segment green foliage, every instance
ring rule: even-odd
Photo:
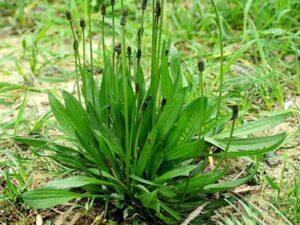
[[[108,51],[102,45],[104,68],[102,79],[98,81],[87,66],[85,40],[82,45],[83,55],[79,54],[79,38],[73,28],[73,19],[68,17],[73,32],[74,44],[75,68],[82,85],[77,89],[78,99],[66,91],[62,91],[63,102],[51,92],[49,96],[50,106],[62,132],[66,135],[67,143],[59,144],[52,140],[18,137],[14,140],[51,152],[50,157],[65,167],[75,172],[66,178],[48,183],[44,188],[27,192],[23,196],[24,202],[35,208],[48,208],[80,197],[91,197],[111,202],[123,210],[132,205],[145,217],[149,213],[165,223],[170,224],[183,220],[188,213],[201,204],[208,203],[205,215],[210,215],[214,209],[224,204],[223,200],[212,199],[211,193],[226,191],[248,182],[256,174],[261,154],[278,149],[286,138],[285,134],[259,138],[248,137],[256,132],[270,128],[285,120],[290,113],[276,114],[258,121],[243,124],[234,129],[235,115],[231,125],[230,116],[221,109],[221,93],[217,99],[210,96],[191,97],[191,90],[198,89],[203,93],[203,85],[196,87],[183,85],[183,75],[179,58],[168,54],[170,45],[161,43],[162,24],[163,0],[161,5],[155,5],[153,0],[153,24],[150,81],[149,86],[146,78],[149,71],[142,68],[140,55],[135,61],[126,53],[125,32],[126,14],[124,10],[121,22],[121,50]],[[227,175],[231,162],[229,157],[250,157],[252,163],[247,174],[236,179],[219,181]],[[213,168],[208,165],[209,157],[214,157],[221,164]],[[138,38],[141,43],[142,34]],[[228,123],[231,129],[227,131]],[[93,55],[93,49],[89,54]]]
[[[5,169],[0,169],[0,181],[5,184],[3,192],[0,195],[0,202],[4,200],[4,202],[8,202],[12,204],[20,202],[21,196],[27,189],[31,185],[33,180],[32,176],[28,175],[28,169],[26,165],[27,162],[22,159],[18,154],[8,151],[1,151],[0,157],[5,157],[7,160],[0,160],[0,167],[5,166],[9,168]]]

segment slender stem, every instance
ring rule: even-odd
[[[91,78],[92,92],[93,104],[95,107],[95,101],[94,84],[94,80],[93,75],[94,71],[93,60],[93,42],[92,38],[91,21],[91,0],[89,0],[88,3],[88,19],[89,33],[90,49],[90,54],[91,70]]]
[[[82,76],[82,67],[81,63],[80,56],[78,49],[78,48],[74,51],[76,52],[79,65],[80,72]],[[70,21],[70,24],[73,37],[75,43],[76,42],[78,44],[75,32],[72,21]]]
[[[153,20],[152,39],[152,48],[151,67],[151,86],[153,99],[152,104],[152,126],[154,126],[156,119],[156,106],[157,98],[158,80],[159,82],[157,75],[157,51],[157,34],[159,18],[157,17],[156,16],[154,12],[153,13]],[[153,12],[155,8],[154,5],[154,3],[155,1],[153,1]]]
[[[123,83],[124,103],[125,131],[126,136],[125,145],[126,149],[125,160],[125,164],[126,178],[127,184],[129,187],[129,179],[130,167],[130,163],[131,151],[129,145],[129,122],[128,101],[128,97],[127,88],[128,78],[126,72],[126,57],[125,38],[125,26],[122,26],[122,50],[121,55],[122,59],[122,67]]]
[[[115,9],[113,4],[112,6],[112,26],[113,32],[112,37],[112,41],[113,57],[112,69],[113,77],[114,77],[116,73],[115,72],[115,64],[114,55],[115,39]],[[117,78],[116,80],[118,80]]]
[[[232,122],[231,130],[230,132],[229,139],[227,143],[226,147],[222,155],[220,160],[214,170],[215,171],[219,168],[225,159],[226,158],[226,154],[228,151],[231,144],[231,142],[233,135],[235,125],[235,121],[237,120],[233,119]]]
[[[89,33],[90,49],[90,53],[91,69],[93,75],[93,42],[92,37],[91,22],[91,4],[89,0],[88,11],[88,19],[89,29]]]
[[[74,42],[76,46],[75,51],[75,55],[77,59],[77,65],[79,69],[82,81],[83,87],[83,97],[85,97],[85,75],[84,77],[82,66],[79,52],[78,47],[78,43],[75,32],[73,25],[72,20],[70,20],[70,25],[73,37]]]
[[[161,50],[161,42],[163,29],[163,25],[164,11],[164,6],[165,0],[160,1],[162,2],[161,5],[161,15],[159,27],[158,43],[157,54],[157,68],[159,68],[159,61],[161,57],[160,58]]]
[[[76,50],[74,50],[75,64],[75,69],[76,79],[77,91],[79,102],[82,103],[81,100],[80,87],[79,80],[78,67],[78,63]]]
[[[83,41],[82,39],[83,54],[83,68],[85,72],[86,70],[86,53],[85,38],[85,32],[83,28],[82,31],[83,39],[82,37]]]
[[[213,6],[217,19],[217,24],[219,35],[219,39],[220,57],[220,82],[218,98],[217,112],[216,113],[215,124],[216,124],[219,117],[221,105],[222,99],[223,86],[224,72],[224,62],[223,43],[223,35],[221,27],[221,21],[219,13],[214,1],[215,0],[211,0]],[[216,127],[215,125],[214,128],[213,133],[215,133]]]
[[[85,93],[84,95],[87,99],[88,95],[87,97],[86,81],[86,53],[85,38],[85,33],[84,29],[82,29],[82,33],[83,37],[82,36],[83,41],[82,39],[83,56],[83,63],[82,74],[84,82],[83,81],[84,85],[84,93]],[[87,100],[86,103],[87,105]]]
[[[102,21],[102,44],[103,52],[103,56],[104,64],[106,59],[105,46],[105,39],[104,35],[105,29],[104,31],[105,27],[104,24],[105,20],[105,16],[103,16]]]
[[[115,9],[113,4],[112,7],[112,27],[113,31],[112,40],[112,46],[114,49],[115,45]]]
[[[144,31],[144,16],[145,12],[143,9],[142,11],[141,26],[141,32],[139,37],[138,38],[138,49],[141,49],[142,47],[142,39]]]
[[[144,30],[144,20],[145,10],[142,10],[141,26],[140,30],[141,28],[138,38],[138,51],[141,51],[142,53],[142,41]],[[136,83],[136,89],[135,87],[136,93],[136,107],[139,108],[141,103],[140,86],[140,85],[137,80]],[[141,72],[141,59],[142,58],[138,57],[137,62],[137,73],[136,77],[139,77]]]

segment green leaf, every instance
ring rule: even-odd
[[[201,189],[207,185],[211,184],[215,182],[226,174],[225,173],[224,171],[216,171],[218,172],[214,172],[203,174],[198,174],[192,177],[192,178],[181,183],[176,186],[178,190],[179,191],[181,192],[185,190],[187,183],[188,185],[186,190],[189,192],[196,191],[197,191]]]
[[[281,189],[279,186],[271,177],[267,176],[266,175],[266,179],[269,185],[275,190],[276,190],[280,191]]]
[[[157,194],[157,190],[155,190],[155,191],[138,195],[137,197],[142,203],[142,204],[144,207],[153,209],[157,212],[161,211],[160,210],[160,205]]]
[[[167,135],[168,133],[174,125],[175,121],[177,120],[179,115],[180,115],[184,100],[186,92],[186,89],[180,89],[176,91],[171,99],[167,100],[167,104],[166,105],[159,116],[159,118],[156,124],[159,130],[158,131],[158,138],[159,140],[164,139]]]
[[[65,155],[69,155],[72,153],[78,153],[78,151],[72,148],[58,144],[48,140],[36,138],[26,137],[15,136],[13,139],[18,142],[37,148],[54,151],[58,153],[64,153]]]
[[[151,181],[144,179],[133,174],[131,175],[130,176],[132,179],[141,183],[150,185],[155,186],[162,186]]]
[[[201,139],[194,142],[190,142],[180,145],[172,147],[166,150],[166,152],[164,160],[168,161],[175,160],[184,160],[192,158],[199,156],[204,155],[203,152],[205,149],[205,143],[203,138],[201,138]]]
[[[190,172],[197,168],[197,165],[188,165],[190,166],[181,167],[173,169],[165,173],[154,180],[155,183],[162,183],[168,180],[172,179],[176,177],[185,176],[189,176]]]
[[[268,152],[273,151],[279,148],[282,144],[286,138],[286,134],[283,135],[277,136],[280,137],[274,144],[270,146],[257,149],[251,149],[251,144],[249,147],[250,150],[231,151],[229,151],[225,153],[221,152],[222,153],[215,153],[211,155],[216,156],[221,156],[225,154],[226,157],[237,157],[252,156],[264,154]],[[220,147],[222,150],[224,147],[224,145],[219,145],[219,143],[214,141],[212,141],[210,142],[215,144],[213,145]]]
[[[58,180],[56,180],[52,181],[46,184],[45,187],[47,189],[67,189],[80,187],[88,185],[96,185],[113,186],[117,187],[119,186],[115,184],[110,182],[99,180],[95,178],[84,176],[75,176],[67,178]]]
[[[64,190],[54,189],[38,189],[28,192],[27,192],[22,195],[22,199],[23,199],[25,203],[34,208],[48,208],[65,203],[74,199],[84,197],[89,197],[92,195],[82,194],[76,193]]]
[[[71,119],[69,114],[64,105],[59,102],[58,100],[53,94],[49,93],[49,102],[53,113],[55,117],[62,129],[64,133],[73,138],[75,137],[75,132],[74,132],[76,128],[74,124],[72,119]]]
[[[26,93],[24,98],[20,106],[20,110],[19,108],[18,113],[15,120],[14,135],[17,135],[19,130],[19,127],[24,116],[27,103],[28,99],[28,97],[27,93]]]
[[[234,130],[234,136],[243,136],[251,134],[253,134],[260,131],[264,131],[268,129],[273,128],[287,120],[291,115],[291,113],[289,112],[281,112],[266,118],[265,118],[255,121],[247,123],[239,127]],[[214,136],[212,138],[217,139],[229,137],[230,131],[228,130]]]
[[[188,141],[194,136],[197,131],[198,133],[202,122],[202,124],[204,124],[204,120],[205,110],[207,103],[207,99],[205,98],[197,98],[188,105],[183,111],[178,121],[169,136],[167,144],[168,147],[177,145]]]
[[[20,142],[24,144],[38,148],[48,148],[47,143],[48,145],[48,141],[43,139],[34,138],[26,137],[14,136],[13,138],[15,141]]]
[[[99,124],[98,130],[94,130],[95,135],[98,140],[103,139],[108,146],[111,152],[116,154],[122,158],[125,162],[125,154],[121,144],[120,141],[110,129],[102,124],[100,126]]]
[[[282,133],[276,135],[263,137],[247,138],[232,138],[230,144],[229,151],[240,151],[253,149],[255,150],[263,148],[272,146],[276,144],[286,137],[286,133]],[[228,139],[219,140],[215,140],[209,137],[205,137],[205,140],[210,143],[215,145],[220,148],[224,150],[226,147],[228,140]]]
[[[157,128],[154,128],[147,138],[146,142],[139,156],[136,168],[136,175],[140,177],[141,177],[148,162],[148,160],[150,160],[152,149],[154,148],[155,142],[157,136],[157,132],[158,132]]]
[[[163,186],[161,187],[160,187],[157,189],[159,194],[164,197],[167,198],[173,198],[177,196],[177,189],[175,187],[169,186]]]
[[[228,181],[223,182],[215,184],[211,184],[206,186],[203,188],[203,192],[208,193],[220,192],[240,186],[243,184],[244,184],[254,177],[255,173],[256,172],[251,172],[253,173],[245,177],[239,179]]]
[[[166,56],[162,58],[161,75],[161,88],[163,97],[166,97],[166,99],[170,99],[172,96],[174,91],[173,86],[173,82],[171,76],[170,77],[168,57]]]
[[[68,115],[72,121],[72,123],[77,132],[81,134],[85,139],[90,140],[91,140],[92,136],[88,121],[86,112],[78,100],[73,96],[67,92],[63,90],[63,97],[65,102],[66,110],[66,111]]]

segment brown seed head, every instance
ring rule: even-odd
[[[115,0],[111,0],[111,5],[115,5]]]

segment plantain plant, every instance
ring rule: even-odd
[[[24,202],[34,208],[49,208],[79,198],[90,198],[110,204],[122,210],[132,207],[140,216],[141,220],[150,220],[166,224],[175,224],[185,219],[186,215],[202,204],[205,209],[201,218],[211,215],[214,209],[226,203],[222,198],[216,199],[212,193],[221,192],[240,186],[253,178],[258,168],[260,156],[281,146],[287,137],[285,133],[264,137],[249,137],[254,133],[271,128],[285,120],[290,113],[278,113],[263,119],[235,126],[238,115],[238,106],[232,106],[232,114],[220,109],[221,97],[204,96],[203,78],[202,74],[205,70],[205,63],[201,60],[197,63],[199,80],[196,87],[184,86],[179,59],[169,54],[169,44],[162,41],[163,23],[163,14],[166,1],[152,1],[152,44],[150,70],[142,67],[143,55],[144,17],[147,12],[147,0],[143,0],[141,5],[142,21],[137,37],[137,48],[134,52],[126,43],[126,25],[128,12],[121,0],[122,13],[120,23],[121,43],[115,42],[117,38],[115,28],[115,1],[110,1],[113,15],[113,41],[115,44],[111,50],[105,46],[105,20],[108,8],[103,4],[101,8],[102,32],[100,39],[102,51],[103,75],[98,81],[86,62],[88,57],[93,61],[92,41],[90,41],[90,48],[86,48],[86,38],[92,38],[90,15],[87,23],[81,19],[80,25],[82,36],[82,44],[79,40],[71,13],[67,11],[65,16],[69,22],[73,36],[73,44],[77,90],[77,96],[62,90],[63,101],[50,92],[49,96],[50,106],[59,126],[66,136],[66,141],[59,143],[52,139],[40,139],[32,137],[14,137],[16,141],[21,142],[51,153],[49,156],[66,168],[70,169],[67,177],[49,182],[43,188],[27,192],[22,195]],[[233,179],[225,178],[234,162],[229,158],[246,157],[250,162],[243,175]],[[191,92],[198,89],[196,96]],[[146,78],[149,72],[150,83]],[[148,64],[145,58],[143,65]]]

